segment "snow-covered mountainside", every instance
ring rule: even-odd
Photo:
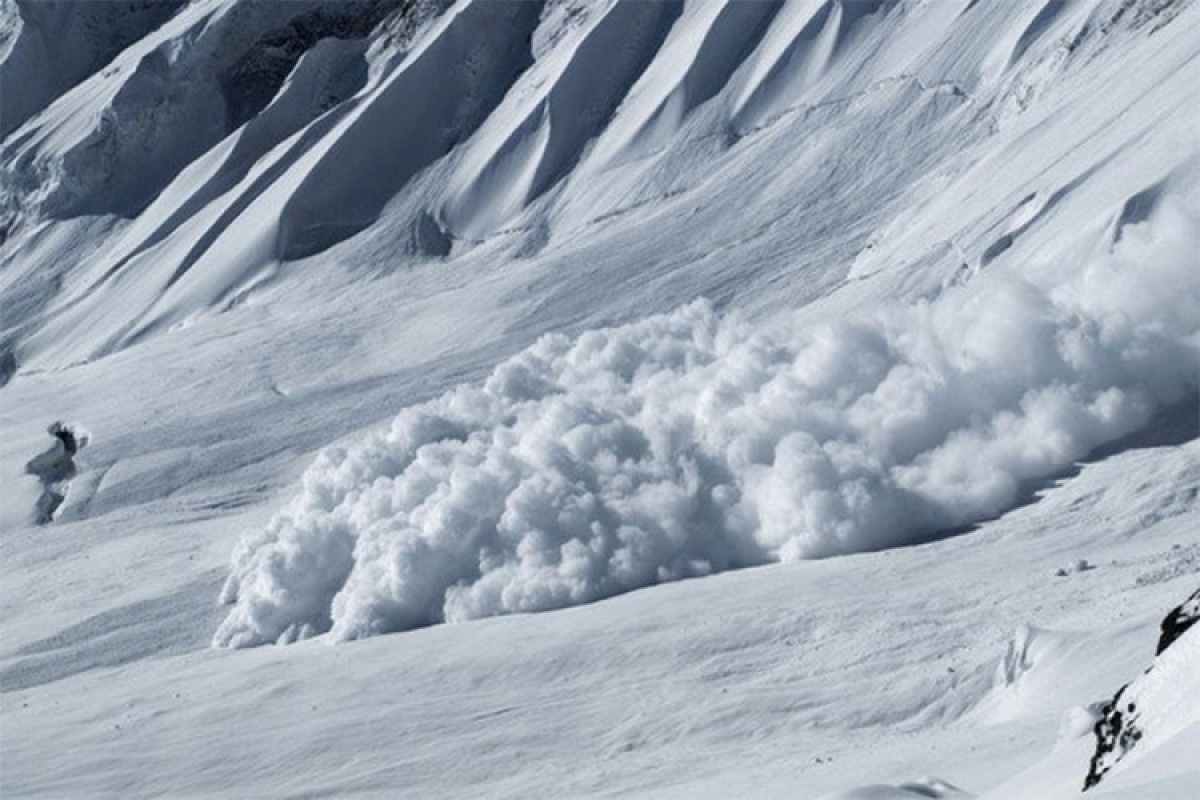
[[[0,0],[0,710],[0,794],[7,796],[350,796],[1077,797],[1098,757],[1105,774],[1085,796],[1189,798],[1200,783],[1197,631],[1182,634],[1142,679],[1164,614],[1196,591],[1200,562],[1200,4],[1189,0],[179,0]],[[1104,758],[1093,754],[1123,685],[1149,708]]]
[[[1200,660],[1197,650],[1200,640],[1195,634],[1184,636],[1200,616],[1200,590],[1165,617],[1154,664],[1134,682],[1121,688],[1103,707],[1095,728],[1097,742],[1084,787],[1092,788],[1106,781],[1117,767],[1126,765],[1145,750],[1153,750],[1155,746],[1169,740],[1200,713],[1200,670],[1195,669]]]

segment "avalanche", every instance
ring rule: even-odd
[[[1009,509],[1029,482],[1054,475],[1099,445],[1144,427],[1155,412],[1197,391],[1200,360],[1200,215],[1178,201],[1165,203],[1154,221],[1128,227],[1108,256],[1085,262],[1072,278],[1042,287],[997,273],[928,303],[876,311],[812,329],[783,318],[767,324],[720,318],[704,302],[627,327],[587,332],[575,340],[553,334],[497,368],[481,386],[468,385],[402,413],[385,433],[323,454],[303,477],[303,493],[239,547],[222,599],[237,603],[215,636],[216,644],[239,646],[304,638],[331,630],[335,638],[348,639],[435,623],[562,607],[677,578],[759,564],[912,544]]]
[[[215,797],[1079,798],[1090,769],[1101,778],[1083,798],[1192,800],[1197,779],[1196,630],[1152,659],[1163,615],[1194,594],[1200,569],[1200,255],[1200,3],[1193,0],[108,0],[0,0],[0,796]]]

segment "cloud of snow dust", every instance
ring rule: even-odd
[[[1010,277],[987,274],[930,302],[884,309],[818,327],[789,316],[766,326],[718,316],[704,301],[643,322],[569,338],[552,334],[498,367],[482,385],[466,385],[400,414],[387,431],[321,455],[304,475],[300,494],[264,528],[240,543],[221,599],[234,606],[214,637],[219,647],[285,642],[326,632],[339,641],[436,623],[576,605],[659,582],[741,567],[908,544],[1003,511],[1017,500],[1023,482],[1053,474],[1101,444],[1145,426],[1154,411],[1196,389],[1200,337],[1197,221],[1172,206],[1155,223],[1126,230],[1119,244],[1050,289]]]

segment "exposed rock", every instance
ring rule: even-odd
[[[1151,738],[1164,741],[1176,731],[1200,718],[1200,707],[1195,700],[1200,689],[1197,666],[1200,659],[1200,642],[1195,635],[1185,638],[1185,634],[1200,615],[1200,589],[1183,603],[1167,614],[1161,625],[1162,632],[1154,662],[1139,678],[1124,686],[1103,706],[1093,731],[1097,742],[1083,786],[1085,791],[1101,783],[1106,774],[1133,751],[1146,749],[1145,740]]]
[[[1169,647],[1200,618],[1200,588],[1186,600],[1182,604],[1171,611],[1163,620],[1160,626],[1160,636],[1156,651],[1157,656]]]
[[[355,39],[365,37],[394,10],[410,15],[417,0],[348,0],[342,3],[317,7],[292,19],[282,28],[266,34],[238,59],[220,78],[227,109],[227,129],[233,130],[262,110],[276,93],[303,54],[323,38]]]
[[[1090,761],[1089,770],[1084,782],[1084,790],[1089,789],[1098,784],[1106,773],[1132,749],[1144,735],[1138,723],[1136,703],[1126,700],[1125,695],[1132,684],[1126,684],[1102,708],[1100,717],[1095,726],[1094,731],[1097,741],[1097,747]]]

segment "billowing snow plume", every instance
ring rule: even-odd
[[[1200,324],[1196,220],[1167,203],[1154,224],[1125,226],[1117,243],[1051,287],[996,273],[928,301],[815,326],[794,317],[759,326],[719,316],[703,301],[636,324],[587,333],[574,340],[553,334],[495,369],[483,385],[465,386],[400,414],[388,431],[321,455],[304,476],[301,495],[238,548],[222,599],[235,605],[215,636],[216,645],[244,646],[330,633],[339,641],[436,623],[571,606],[658,582],[761,563],[824,556],[911,543],[1011,507],[1025,482],[1052,474],[1101,444],[1144,426],[1156,409],[1195,390]]]

